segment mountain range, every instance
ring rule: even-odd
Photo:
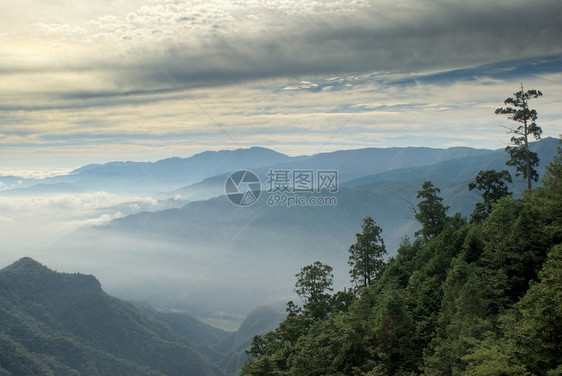
[[[14,177],[4,177],[0,179],[8,188],[1,194],[8,195],[35,194],[61,192],[78,192],[100,190],[117,193],[138,194],[150,194],[198,182],[208,177],[244,168],[253,168],[265,165],[274,165],[291,160],[299,160],[301,157],[291,157],[266,148],[254,147],[246,149],[211,151],[200,153],[188,158],[173,157],[151,162],[112,162],[104,164],[90,164],[74,170],[67,174],[47,178],[39,180],[29,179],[25,180],[19,179],[19,185],[15,188]]]
[[[151,304],[168,309],[180,309],[201,318],[225,317],[227,321],[248,314],[253,307],[264,304],[279,308],[295,295],[290,287],[294,282],[294,274],[304,265],[319,260],[334,267],[336,287],[348,285],[347,250],[354,241],[363,218],[371,216],[383,230],[382,235],[390,256],[394,255],[404,233],[412,239],[418,227],[412,208],[418,201],[416,195],[425,180],[430,180],[439,188],[451,215],[458,212],[467,217],[480,199],[478,193],[466,188],[480,169],[504,169],[507,155],[502,149],[493,151],[456,148],[450,150],[398,149],[369,149],[313,156],[276,165],[279,169],[342,169],[340,189],[331,195],[338,201],[334,206],[270,206],[267,201],[267,192],[251,207],[234,206],[224,195],[225,174],[212,177],[199,184],[210,184],[208,191],[211,198],[192,202],[177,208],[141,212],[114,220],[107,225],[83,229],[45,248],[45,257],[64,257],[67,263],[98,276],[113,295],[135,299],[147,299]],[[540,174],[554,155],[558,141],[554,139],[545,139],[531,145],[541,159]],[[523,181],[516,178],[511,188],[516,195],[524,189]],[[267,173],[268,167],[253,169],[260,177]],[[416,167],[394,168],[414,164],[422,164]],[[361,167],[350,168],[361,163]]]
[[[268,169],[337,169],[340,173],[341,182],[367,175],[399,168],[418,167],[465,156],[488,154],[489,150],[456,147],[447,149],[415,148],[372,148],[338,151],[307,156],[292,157],[260,146],[245,149],[202,152],[188,158],[168,158],[153,162],[115,162],[87,165],[65,174],[39,180],[10,177],[0,177],[4,187],[1,195],[15,195],[66,192],[72,193],[99,190],[117,193],[152,194],[169,190],[177,190],[184,198],[191,199],[207,198],[208,194],[199,188],[208,189],[206,179],[213,181],[218,175],[220,188],[224,187],[224,175],[240,169],[248,169],[257,170],[263,182]],[[194,195],[192,191],[198,191],[204,195]]]
[[[229,174],[236,170],[249,169],[258,175],[265,190],[269,170],[337,170],[340,185],[358,185],[377,180],[405,181],[431,176],[435,178],[449,179],[472,176],[480,169],[492,168],[503,169],[506,155],[502,150],[475,149],[466,147],[453,147],[445,149],[436,149],[420,147],[390,148],[366,148],[292,157],[266,148],[254,147],[243,149],[203,152],[187,158],[172,157],[152,162],[115,162],[86,165],[67,174],[41,179],[27,179],[11,176],[0,176],[0,196],[34,195],[60,193],[76,193],[98,191],[117,193],[151,195],[159,199],[180,198],[185,201],[206,199],[224,194],[224,183]],[[546,138],[537,143],[542,150],[546,150],[556,143],[556,139]]]
[[[430,165],[444,161],[472,156],[479,156],[491,154],[492,151],[484,149],[475,149],[463,147],[456,147],[445,149],[435,149],[419,147],[410,147],[406,148],[369,148],[353,150],[347,150],[318,154],[303,158],[293,159],[274,165],[265,164],[252,170],[261,180],[264,191],[267,187],[268,176],[269,170],[334,170],[338,172],[338,178],[340,183],[360,178],[366,176],[396,169],[411,168]],[[158,196],[179,196],[190,200],[215,197],[224,193],[224,183],[228,175],[226,174],[212,176],[194,184],[180,188],[171,192],[164,193]]]
[[[0,270],[0,375],[145,375],[156,376],[169,375],[220,376],[236,374],[245,359],[245,350],[254,335],[272,329],[282,320],[282,315],[266,307],[261,307],[251,314],[237,332],[231,333],[210,327],[187,315],[159,312],[145,305],[140,307],[113,297],[103,291],[97,279],[91,275],[59,273],[51,270],[30,258],[24,258]]]
[[[348,247],[354,243],[363,218],[371,216],[380,227],[389,257],[393,257],[404,235],[412,238],[419,225],[413,218],[417,192],[425,181],[430,180],[439,188],[450,215],[457,212],[468,217],[481,197],[466,188],[480,170],[505,168],[507,154],[504,150],[403,148],[349,150],[293,158],[262,147],[228,151],[202,153],[189,158],[170,158],[155,162],[120,162],[85,166],[68,174],[40,180],[0,177],[0,195],[9,197],[61,193],[79,193],[97,190],[116,193],[133,193],[153,196],[149,201],[124,202],[97,210],[114,218],[108,224],[85,227],[44,246],[34,254],[65,270],[79,270],[91,275],[56,273],[27,257],[0,271],[0,346],[8,361],[0,364],[0,374],[107,374],[172,375],[190,369],[193,375],[234,375],[245,359],[245,352],[254,334],[269,330],[282,319],[280,312],[288,300],[298,299],[291,287],[300,268],[318,260],[334,267],[334,288],[339,291],[349,285]],[[308,198],[326,196],[335,199],[330,205],[275,205],[266,189],[269,170],[292,171],[337,170],[338,190],[299,194]],[[233,205],[224,194],[226,180],[232,171],[249,168],[259,177],[263,191],[255,204],[245,207]],[[555,153],[559,140],[547,138],[530,145],[540,158],[539,175]],[[520,177],[509,187],[517,197],[526,186]],[[152,355],[155,351],[179,359],[167,364]],[[207,325],[238,330],[232,333]],[[116,326],[100,327],[106,320]]]

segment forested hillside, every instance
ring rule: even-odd
[[[0,270],[0,375],[28,376],[61,375],[111,375],[170,375],[219,376],[236,374],[246,359],[245,351],[256,333],[263,333],[275,327],[284,318],[281,314],[264,307],[257,309],[247,317],[238,332],[228,332],[210,327],[189,316],[180,313],[160,312],[148,306],[135,306],[106,294],[94,276],[60,273],[51,270],[30,258],[24,258]]]
[[[331,288],[331,266],[318,262],[304,267],[297,275],[295,290],[301,297],[303,304],[287,303],[288,316],[277,329],[263,336],[255,337],[250,351],[251,359],[243,368],[242,375],[293,375],[297,376],[344,375],[370,376],[383,375],[562,375],[562,154],[558,148],[558,154],[547,168],[542,187],[524,192],[522,199],[514,199],[499,185],[482,192],[483,199],[471,219],[449,214],[440,197],[438,188],[427,181],[419,192],[416,218],[423,226],[413,240],[404,238],[396,257],[384,261],[385,248],[376,219],[366,218],[356,243],[350,247],[350,263],[353,286],[348,290],[332,293]],[[504,197],[489,197],[490,192],[502,192]]]
[[[123,375],[129,374],[142,375],[201,375],[218,376],[224,374],[194,348],[194,344],[174,332],[162,322],[143,314],[132,305],[107,295],[93,276],[57,273],[29,258],[24,258],[0,271],[0,371],[7,375]]]

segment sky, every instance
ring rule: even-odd
[[[545,136],[558,137],[562,132],[562,3],[558,0],[462,0],[306,0],[194,1],[156,0],[1,0],[0,13],[0,172],[51,174],[87,164],[121,160],[148,161],[174,156],[186,157],[201,151],[263,146],[291,155],[370,147],[407,146],[501,148],[510,140],[505,128],[511,122],[493,111],[523,85],[543,91],[544,96],[532,102]]]

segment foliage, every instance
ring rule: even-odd
[[[462,360],[467,363],[466,369],[462,374],[466,376],[501,376],[505,375],[522,376],[527,376],[529,373],[525,365],[517,362],[514,358],[512,350],[509,345],[499,341],[490,334],[472,353],[463,356]]]
[[[382,274],[384,265],[383,257],[386,253],[384,242],[381,236],[382,231],[381,227],[377,226],[371,216],[363,219],[362,232],[355,235],[357,240],[349,249],[349,264],[352,268],[350,272],[352,282],[359,286],[368,287],[378,277]]]
[[[297,279],[295,286],[295,291],[299,296],[303,302],[304,314],[313,320],[326,318],[331,309],[331,296],[329,292],[333,291],[332,284],[333,280],[332,267],[316,260],[313,264],[303,267],[299,273],[295,275]]]
[[[553,370],[560,365],[560,354],[562,354],[562,244],[557,244],[550,252],[539,277],[539,282],[533,283],[525,295],[514,307],[513,318],[506,329],[508,336],[516,345],[515,353],[521,362],[525,362],[531,372],[537,375],[546,375],[548,370]]]
[[[474,182],[469,183],[468,188],[472,190],[476,189],[482,192],[481,195],[484,201],[483,203],[477,203],[476,208],[471,217],[471,221],[477,223],[486,220],[491,212],[493,204],[501,198],[512,194],[508,188],[506,182],[512,183],[512,179],[511,176],[507,170],[498,171],[492,170],[481,171],[481,170],[475,178]]]
[[[559,375],[562,369],[562,237],[561,198],[562,158],[559,154],[548,168],[543,187],[527,192],[521,200],[508,196],[502,197],[490,187],[491,212],[487,221],[469,224],[459,215],[447,218],[436,188],[426,181],[420,195],[429,205],[420,207],[420,213],[436,213],[427,206],[437,207],[439,230],[427,231],[435,222],[427,222],[425,236],[412,242],[404,238],[395,257],[387,260],[382,274],[371,281],[370,285],[356,291],[357,295],[351,304],[342,309],[334,309],[336,299],[332,298],[332,310],[326,317],[308,321],[300,308],[293,305],[287,318],[276,330],[254,342],[257,349],[242,371],[242,375],[338,375],[368,376],[381,375]]]
[[[495,114],[504,114],[508,115],[508,119],[512,120],[520,124],[515,129],[510,129],[510,133],[516,134],[511,139],[511,143],[516,147],[505,147],[510,156],[507,165],[516,167],[516,176],[522,175],[527,181],[527,188],[531,190],[531,180],[538,181],[538,174],[535,168],[539,162],[537,153],[529,151],[529,135],[538,140],[542,133],[542,128],[535,123],[538,116],[536,110],[529,108],[528,101],[542,96],[542,91],[533,90],[524,91],[522,83],[521,90],[515,93],[513,97],[509,97],[504,101],[505,107],[500,107],[495,110]]]
[[[422,186],[422,190],[418,190],[417,197],[422,199],[418,204],[419,211],[415,215],[416,220],[421,223],[422,227],[416,234],[416,236],[421,234],[425,239],[430,239],[437,236],[442,230],[447,218],[446,213],[449,207],[443,205],[443,198],[439,196],[440,189],[434,186],[430,181],[425,181]]]
[[[515,167],[516,171],[515,175],[518,177],[522,175],[525,180],[527,178],[528,186],[530,181],[538,181],[539,176],[536,168],[539,164],[539,158],[537,153],[530,150],[526,150],[524,146],[515,147],[511,147],[507,146],[505,150],[509,153],[509,158],[506,162],[507,166]],[[528,165],[527,162],[527,157],[528,159]]]

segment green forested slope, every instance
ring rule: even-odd
[[[266,333],[273,329],[284,319],[284,315],[266,306],[261,306],[252,311],[246,318],[238,330],[219,344],[215,349],[226,355],[218,364],[227,374],[232,375],[237,374],[249,356],[245,353],[250,347],[253,337],[258,333]]]
[[[496,202],[488,219],[482,223],[471,223],[459,216],[447,217],[438,236],[403,240],[396,257],[386,263],[384,273],[369,286],[336,293],[325,299],[329,311],[326,318],[313,314],[309,299],[303,307],[288,304],[288,316],[275,331],[255,338],[250,353],[252,357],[244,366],[242,375],[355,375],[359,376],[394,375],[562,375],[562,156],[559,149],[558,155],[548,168],[542,187],[525,193],[522,199],[505,197]]]
[[[0,271],[0,368],[12,375],[78,375],[123,375],[127,374],[144,375],[222,375],[222,372],[162,322],[145,315],[129,303],[125,303],[104,293],[94,276],[56,273],[29,258],[24,258]]]
[[[24,258],[0,271],[0,375],[26,376],[31,375],[97,375],[172,375],[217,376],[237,374],[247,357],[245,351],[256,333],[263,333],[274,328],[285,316],[267,307],[260,307],[248,315],[238,332],[227,332],[209,326],[185,314],[158,311],[145,304],[137,303],[133,305],[106,294],[93,276],[59,273],[51,270],[30,258]]]

